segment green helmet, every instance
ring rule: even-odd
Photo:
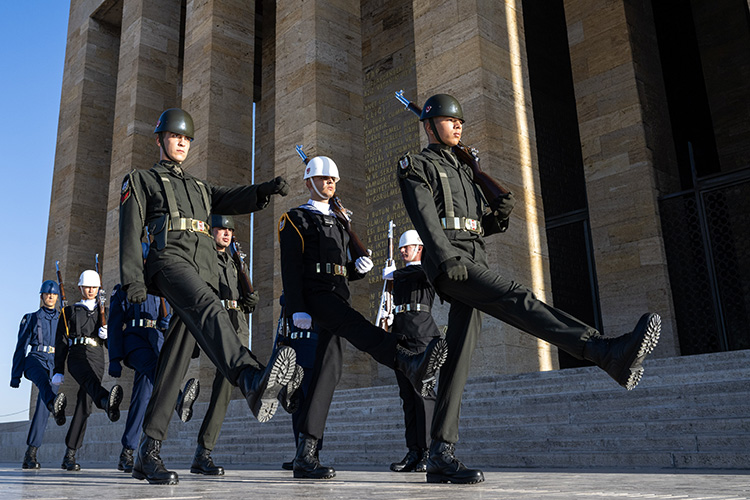
[[[166,110],[160,115],[155,128],[154,133],[171,132],[177,134],[183,135],[192,140],[194,137],[194,126],[192,118],[188,112],[178,108],[171,108]]]
[[[459,102],[453,97],[447,94],[436,94],[429,98],[428,98],[423,107],[420,117],[420,122],[432,118],[442,116],[457,118],[463,123],[464,121],[462,110]]]
[[[235,227],[233,217],[225,215],[220,215],[212,214],[211,219],[211,228],[224,228],[228,229],[235,230]]]

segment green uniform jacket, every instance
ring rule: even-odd
[[[165,175],[173,188],[180,217],[208,221],[212,212],[226,215],[245,214],[262,209],[268,204],[269,197],[258,198],[256,185],[230,187],[214,186],[202,181],[206,188],[210,207],[206,207],[198,179],[185,173],[176,163],[161,161],[148,170],[135,170],[126,175],[122,186],[120,208],[120,266],[121,282],[125,291],[131,284],[140,282],[149,285],[151,279],[159,270],[176,262],[186,262],[192,265],[202,278],[219,291],[219,270],[215,244],[211,236],[195,231],[167,231],[169,219],[169,209],[164,189],[158,176]],[[144,269],[141,244],[145,226],[153,239]],[[166,245],[162,243],[166,234]],[[149,290],[157,294],[158,290]]]
[[[422,264],[427,275],[432,282],[441,273],[440,264],[452,258],[469,259],[487,268],[484,237],[501,231],[499,220],[487,209],[488,205],[478,186],[473,181],[473,174],[470,167],[456,159],[447,147],[431,145],[418,154],[404,156],[399,163],[398,174],[402,195],[406,210],[424,245]],[[443,230],[440,219],[445,217],[445,198],[441,181],[435,163],[439,163],[446,175],[451,192],[455,217],[462,217],[482,221],[483,235],[463,230]],[[452,155],[452,162],[447,155]]]

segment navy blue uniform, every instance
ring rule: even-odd
[[[42,307],[38,311],[24,315],[20,325],[17,345],[13,358],[11,377],[11,386],[18,387],[23,375],[36,386],[39,392],[36,407],[27,438],[27,445],[39,448],[42,443],[44,433],[46,429],[49,413],[48,407],[54,401],[57,391],[50,383],[54,367],[54,342],[60,314],[57,310]]]
[[[146,409],[153,390],[156,375],[159,353],[164,342],[164,332],[169,324],[171,313],[168,308],[165,317],[160,318],[161,298],[149,294],[145,302],[134,305],[127,301],[126,294],[118,284],[112,295],[109,318],[109,329],[108,346],[110,363],[123,363],[134,371],[134,380],[127,420],[121,441],[124,448],[135,449],[138,443]]]

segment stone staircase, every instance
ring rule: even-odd
[[[471,466],[484,467],[720,469],[750,469],[750,350],[725,353],[646,360],[644,379],[634,391],[627,392],[594,367],[517,375],[470,378],[464,398],[457,456]],[[352,466],[386,467],[405,453],[400,402],[395,385],[337,392],[329,416],[322,456],[323,463],[339,467]],[[290,417],[281,410],[273,420],[263,425],[252,419],[243,400],[232,401],[213,457],[224,466],[258,464],[277,466],[293,457],[294,448]],[[78,454],[79,462],[116,462],[123,419],[112,425],[100,411],[90,418],[85,444]],[[169,468],[188,468],[206,403],[196,405],[196,416],[186,425],[174,419],[161,453]],[[6,460],[21,462],[28,423],[0,424],[0,442],[8,452]],[[65,427],[59,429],[50,421],[44,445],[38,454],[43,466],[57,466],[63,456]]]

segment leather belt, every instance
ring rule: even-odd
[[[157,321],[152,319],[145,319],[135,320],[136,319],[129,321],[129,326],[133,327],[150,328],[155,328],[157,324]]]
[[[317,333],[309,331],[300,331],[298,332],[290,332],[286,334],[282,334],[283,337],[288,338],[292,340],[303,339],[313,339],[313,340],[317,339]]]
[[[236,300],[228,300],[222,299],[221,302],[224,308],[229,309],[227,310],[231,309],[241,311],[241,309],[239,306],[239,302]]]
[[[315,272],[319,274],[330,274],[338,276],[348,277],[348,271],[345,265],[341,265],[329,263],[316,263],[315,266]]]
[[[397,314],[405,312],[430,312],[430,306],[422,304],[417,303],[415,304],[408,304],[396,305],[394,308],[394,314]]]
[[[173,231],[185,231],[198,232],[206,235],[211,236],[210,230],[210,226],[207,222],[200,220],[189,218],[180,218],[176,219],[171,219],[168,226],[168,230]]]
[[[69,346],[80,345],[85,345],[98,346],[99,344],[96,340],[90,337],[79,337],[77,338],[69,339]]]
[[[36,345],[38,346],[33,346],[32,349],[34,351],[43,352],[53,354],[55,353],[55,347],[51,346],[50,346]]]
[[[481,223],[479,220],[470,219],[465,217],[453,217],[449,218],[442,218],[440,219],[442,227],[449,230],[463,230],[478,234],[483,234]]]

